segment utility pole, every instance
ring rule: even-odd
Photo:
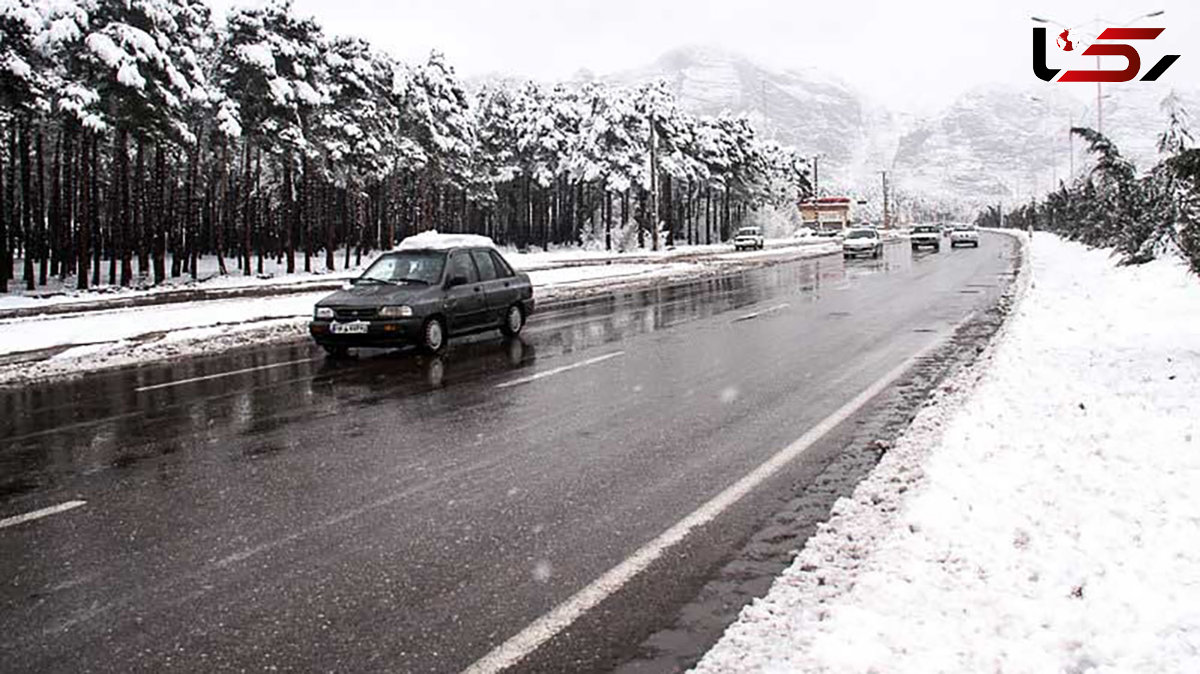
[[[820,196],[819,191],[819,163],[820,155],[813,155],[813,171],[814,175],[813,188],[813,195],[815,199]]]
[[[883,220],[883,229],[888,229],[890,220],[889,215],[889,205],[888,192],[887,171],[885,170],[880,171],[882,177],[883,197],[883,205],[884,209]]]
[[[1070,118],[1068,130],[1070,169],[1070,173],[1067,181],[1069,184],[1074,182],[1075,174],[1074,161],[1073,138],[1074,134],[1072,130],[1074,128],[1073,115],[1073,109],[1070,113]]]
[[[659,251],[659,206],[658,183],[658,165],[656,147],[656,128],[654,115],[651,111],[650,118],[650,150],[651,172],[650,180],[651,200],[652,240],[652,251]]]

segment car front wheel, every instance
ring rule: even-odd
[[[422,334],[422,349],[431,354],[439,353],[445,348],[446,338],[444,322],[439,318],[435,317],[427,320],[423,327]]]
[[[519,306],[515,304],[510,306],[506,314],[505,319],[501,327],[501,331],[508,336],[514,336],[520,333],[523,327],[525,321],[523,312]]]

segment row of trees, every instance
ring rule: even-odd
[[[202,0],[6,0],[0,8],[0,291],[19,275],[29,290],[53,277],[73,277],[79,289],[103,283],[163,282],[168,276],[196,275],[201,256],[215,256],[221,272],[261,273],[266,259],[284,263],[288,272],[336,266],[335,251],[343,250],[343,265],[425,229],[481,233],[518,246],[593,242],[611,249],[664,241],[724,241],[749,210],[768,204],[791,204],[810,193],[807,163],[796,152],[759,138],[744,118],[694,116],[681,109],[662,83],[627,88],[599,84],[547,87],[533,83],[493,84],[470,94],[440,54],[417,66],[400,63],[362,40],[327,36],[314,20],[296,17],[288,0],[278,0],[262,8],[233,10],[220,25]]]
[[[1005,226],[1051,231],[1092,246],[1115,248],[1124,264],[1144,263],[1170,251],[1179,251],[1188,261],[1192,270],[1200,275],[1200,149],[1194,148],[1189,125],[1189,116],[1176,95],[1170,94],[1162,103],[1169,123],[1158,139],[1160,162],[1142,175],[1109,138],[1089,128],[1074,128],[1071,132],[1086,141],[1096,163],[1089,172],[1068,185],[1064,183],[1042,200],[1021,205],[1005,215]],[[993,206],[979,215],[977,225],[1000,226],[1000,210]]]

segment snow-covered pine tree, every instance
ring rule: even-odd
[[[433,228],[462,230],[465,209],[462,204],[462,196],[471,180],[472,155],[475,145],[474,134],[475,130],[474,115],[467,95],[454,70],[440,53],[433,52],[425,63],[410,70],[407,79],[407,94],[403,108],[402,131],[423,154],[425,162],[417,171],[417,195],[413,218],[418,232]]]
[[[330,192],[318,188],[328,177],[328,165],[312,159],[320,154],[308,137],[314,114],[327,102],[323,87],[326,41],[321,27],[311,18],[298,18],[289,0],[273,0],[263,8],[238,8],[229,13],[224,39],[219,48],[213,81],[223,94],[218,117],[221,129],[232,142],[233,153],[241,155],[240,177],[236,183],[236,205],[226,205],[240,225],[240,255],[244,273],[251,274],[251,252],[256,249],[262,259],[263,237],[253,237],[254,210],[261,198],[253,167],[261,164],[263,153],[276,168],[274,173],[283,176],[282,166],[300,155],[307,159],[303,163],[305,193],[299,197],[305,228],[306,271],[310,268],[316,236],[310,225],[317,220],[324,221],[326,267],[333,270],[337,223]]]

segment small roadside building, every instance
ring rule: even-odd
[[[802,220],[804,225],[818,231],[843,230],[851,225],[851,211],[852,199],[848,197],[821,197],[802,201],[799,206]]]

